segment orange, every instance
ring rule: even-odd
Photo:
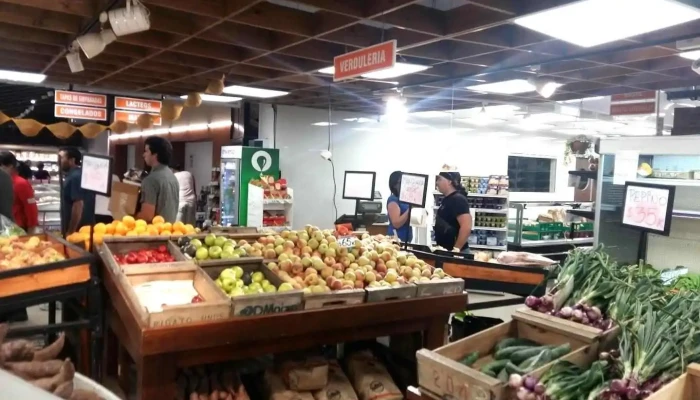
[[[127,232],[125,236],[136,236],[138,235],[137,232],[132,230],[132,231]]]
[[[193,225],[191,224],[186,224],[185,227],[185,233],[190,234],[194,233],[195,231],[195,229]]]
[[[147,227],[147,231],[149,235],[158,235],[159,233],[158,228],[154,226],[151,225]]]
[[[161,232],[163,229],[163,223],[159,223],[151,225],[159,232]]]
[[[178,221],[174,223],[172,227],[174,232],[178,232],[185,233],[185,225],[180,221]]]
[[[163,224],[162,231],[167,231],[172,232],[173,228],[171,223],[167,222]]]
[[[147,222],[145,220],[141,219],[135,221],[135,226],[138,227],[143,227],[145,228],[147,226]]]
[[[139,231],[138,236],[149,236],[149,233],[146,231],[142,232],[140,232]]]
[[[103,234],[95,233],[93,236],[93,241],[94,245],[99,245],[103,244]]]
[[[174,231],[171,236],[182,236],[183,234],[182,232],[178,231]]]
[[[99,234],[101,235],[105,233],[107,229],[107,226],[103,223],[98,223],[93,227],[95,234]]]
[[[163,230],[160,234],[163,236],[172,236],[172,233],[171,232],[167,230]]]
[[[122,236],[126,235],[126,234],[129,230],[124,223],[121,222],[117,222],[115,228],[115,235]]]
[[[152,221],[152,224],[163,224],[165,221],[163,217],[159,215],[158,215],[154,217]]]
[[[136,223],[135,219],[131,216],[127,216],[123,217],[122,221],[124,224],[128,229],[132,229],[134,228]]]
[[[137,227],[133,230],[137,233],[140,234],[146,233],[146,227],[144,226],[136,226]]]
[[[89,226],[84,226],[79,229],[79,231],[80,233],[89,235],[91,230],[91,227]]]
[[[106,225],[106,231],[105,233],[110,235],[110,236],[114,234],[115,232],[115,227],[114,223],[111,223]]]

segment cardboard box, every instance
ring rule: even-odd
[[[115,220],[121,219],[126,215],[135,215],[138,203],[140,189],[140,185],[130,183],[112,182],[111,196],[109,204],[109,209],[112,215]]]

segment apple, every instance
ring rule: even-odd
[[[326,267],[321,270],[321,276],[325,279],[332,276],[333,275],[334,269],[331,267]],[[316,270],[311,269],[314,271]]]
[[[233,279],[226,277],[227,278],[222,278],[221,283],[222,281],[222,289],[228,293],[235,287],[236,287],[235,282]]]
[[[359,280],[355,281],[354,287],[358,289],[363,289],[364,287],[364,282],[362,280]]]
[[[194,245],[197,248],[202,247],[203,244],[202,243],[200,240],[195,238],[190,241],[190,244]]]
[[[310,257],[303,257],[301,260],[302,264],[304,267],[308,267],[312,266],[312,261]]]
[[[342,279],[344,276],[344,272],[340,270],[336,270],[333,272],[333,276],[337,279]]]
[[[364,281],[366,276],[364,270],[359,269],[354,272],[356,279],[357,280]]]
[[[309,267],[304,270],[304,275],[305,277],[310,275],[313,274],[318,274],[318,270],[317,272],[314,268]]]
[[[328,257],[336,258],[336,250],[331,248],[330,248],[323,254]]]
[[[266,249],[263,254],[263,257],[266,259],[275,259],[277,256],[277,254],[275,250],[271,249]]]
[[[290,255],[283,253],[278,256],[278,261],[283,262],[281,261],[289,260],[291,259]]]
[[[289,291],[293,290],[295,288],[289,283],[285,282],[281,284],[278,289],[278,292],[282,292]]]
[[[382,264],[376,266],[375,269],[378,273],[386,273],[388,270],[387,266]]]
[[[304,279],[304,284],[308,287],[316,285],[319,283],[319,279],[318,275],[314,273],[308,276]]]
[[[418,260],[417,259],[415,256],[408,256],[406,260],[406,265],[412,267],[416,264]]]
[[[284,260],[279,263],[279,266],[281,270],[287,272],[287,273],[291,272],[292,268],[292,264],[291,260],[287,260]]]
[[[346,271],[344,275],[344,279],[355,282],[358,279],[354,271]]]
[[[207,246],[214,246],[215,244],[216,236],[213,234],[209,234],[205,237],[204,242]]]
[[[199,247],[196,251],[195,256],[197,260],[205,260],[209,258],[209,250],[205,247]]]
[[[230,291],[229,296],[232,297],[244,296],[247,293],[242,289],[244,288],[235,287]]]
[[[370,283],[376,281],[377,277],[375,273],[370,271],[364,275],[365,281],[369,282]]]
[[[302,263],[292,264],[292,269],[291,273],[298,276],[303,274],[304,270],[303,266],[300,264]]]
[[[252,274],[251,278],[252,282],[260,283],[265,279],[264,274],[260,271],[256,271]]]
[[[362,256],[358,258],[357,263],[360,266],[370,265],[370,260],[366,257],[364,256]]]
[[[326,265],[330,267],[330,266],[334,265],[336,261],[335,260],[333,257],[325,257],[324,260],[323,260]]]
[[[265,286],[263,286],[263,291],[266,293],[273,293],[277,291],[277,290],[274,285],[270,285],[272,284]]]
[[[319,241],[314,238],[310,239],[309,238],[308,245],[313,251],[319,247]]]
[[[322,254],[325,254],[329,249],[327,244],[322,243],[320,244],[319,245],[317,250]]]
[[[395,270],[389,270],[384,278],[384,280],[390,283],[397,281],[398,277],[398,275]]]
[[[311,258],[313,268],[317,270],[317,271],[321,271],[326,265],[323,260],[319,257],[314,256],[314,257]]]
[[[426,269],[422,271],[421,274],[422,277],[430,277],[432,274],[430,270],[428,269]]]

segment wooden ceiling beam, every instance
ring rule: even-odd
[[[225,13],[226,8],[223,3],[219,2],[219,4],[211,1],[193,0],[143,0],[146,6],[153,5],[174,10],[193,14],[206,17],[219,18]]]
[[[447,33],[445,29],[446,25],[446,13],[432,8],[418,5],[410,5],[372,19],[376,22],[389,24],[400,28],[413,30],[422,33],[437,36],[442,36]]]
[[[362,2],[360,1],[334,0],[297,0],[298,2],[330,12],[357,18],[362,18],[364,12]]]
[[[61,47],[64,47],[69,39],[69,36],[62,34],[50,32],[34,28],[18,27],[13,25],[0,22],[0,38],[16,41],[28,42]]]
[[[70,15],[62,15],[52,12],[35,9],[30,7],[4,3],[0,3],[0,21],[14,25],[63,33],[74,35],[80,30],[83,18]]]
[[[232,22],[225,22],[217,26],[208,30],[198,37],[201,39],[244,47],[269,51],[275,48],[275,41],[282,36],[275,32],[245,25],[236,24]]]
[[[42,10],[57,12],[88,18],[89,17],[95,17],[99,11],[96,5],[97,3],[91,0],[0,0],[3,3],[24,6]]]

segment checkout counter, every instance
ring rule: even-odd
[[[386,235],[389,223],[387,214],[382,214],[383,204],[381,194],[376,190],[372,201],[357,201],[356,205],[355,214],[344,214],[335,221],[335,225],[351,223],[354,231],[365,230],[371,235],[375,235],[379,234]]]

